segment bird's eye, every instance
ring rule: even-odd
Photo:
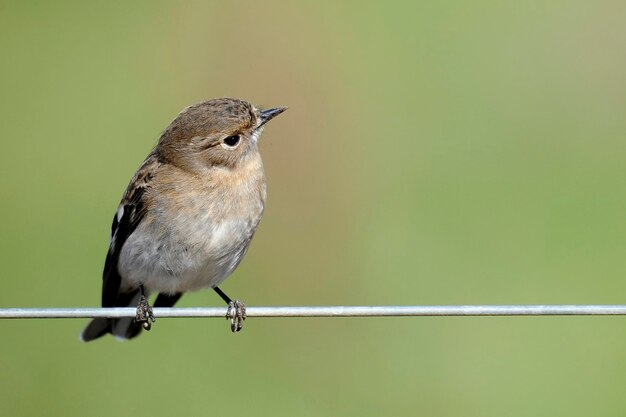
[[[233,135],[228,137],[223,140],[224,144],[228,146],[229,147],[234,147],[239,143],[240,139],[240,135]]]

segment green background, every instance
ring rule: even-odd
[[[312,2],[176,2],[139,0],[95,2],[0,1],[0,219],[0,307],[50,307],[97,306],[111,220],[126,184],[166,126],[183,107],[212,97],[233,96],[264,106],[290,106],[265,131],[261,146],[269,184],[267,211],[244,263],[221,288],[250,305],[365,305],[626,303],[626,8],[622,1]],[[157,416],[166,415],[339,416],[426,415],[449,416],[622,416],[626,414],[626,319],[619,317],[418,318],[320,319],[249,319],[242,334],[231,335],[225,319],[161,319],[150,333],[124,344],[110,337],[85,345],[77,337],[87,320],[0,320],[0,416]],[[180,306],[222,306],[221,300],[210,290],[184,296]]]

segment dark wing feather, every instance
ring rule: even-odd
[[[146,160],[137,172],[126,191],[112,224],[111,243],[107,254],[103,276],[102,307],[127,306],[127,297],[120,295],[121,277],[118,270],[118,263],[121,250],[126,241],[136,228],[145,214],[145,209],[143,198],[145,190],[150,186],[150,182],[159,164],[157,156],[153,153]]]
[[[127,189],[112,224],[111,241],[105,264],[103,275],[102,307],[125,307],[137,302],[140,289],[132,289],[126,292],[121,292],[122,278],[117,267],[122,247],[141,221],[145,214],[144,194],[160,164],[157,155],[153,152],[138,170]],[[96,339],[108,333],[112,333],[119,337],[130,339],[140,334],[141,328],[132,318],[113,319],[97,318],[90,322],[81,335],[82,341],[88,341]]]
[[[141,197],[146,188],[139,188],[134,191],[132,200],[122,206],[118,212],[122,216],[116,215],[113,222],[113,226],[115,230],[111,238],[111,243],[107,254],[103,276],[102,307],[108,307],[118,306],[119,291],[121,284],[121,277],[118,270],[118,263],[121,250],[126,241],[136,228],[144,214],[144,209]]]

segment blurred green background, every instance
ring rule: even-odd
[[[242,98],[261,106],[289,105],[289,111],[267,127],[261,145],[270,188],[266,213],[246,260],[221,288],[250,305],[322,305],[626,303],[626,24],[624,2],[553,1],[381,2],[175,2],[171,1],[93,2],[0,1],[0,121],[1,260],[0,307],[50,307],[97,306],[111,220],[125,186],[166,126],[184,106],[221,95]],[[109,337],[87,345],[77,337],[87,320],[0,320],[0,416],[158,416],[162,415],[345,416],[418,415],[459,416],[626,415],[626,318],[486,318],[249,319],[242,334],[231,335],[226,321],[211,319],[161,319],[150,333],[126,344]],[[222,302],[211,290],[184,296],[180,306],[222,306]]]

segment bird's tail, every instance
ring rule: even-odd
[[[109,333],[115,336],[119,339],[131,339],[139,335],[143,327],[134,321],[134,318],[127,318],[112,319],[108,318],[95,318],[88,324],[81,334],[81,340],[85,342],[97,339]],[[139,300],[140,294],[139,289],[122,297],[118,298],[118,301],[124,301],[118,303],[118,307],[136,306]]]
[[[81,340],[87,342],[101,337],[109,333],[121,340],[131,339],[139,335],[142,329],[141,325],[135,322],[134,318],[106,319],[108,318],[96,318],[90,322],[81,334]],[[137,306],[141,294],[139,289],[129,293],[119,294],[116,303],[118,307]],[[182,293],[175,293],[171,294],[163,293],[159,293],[154,303],[154,307],[173,307],[182,295]]]

